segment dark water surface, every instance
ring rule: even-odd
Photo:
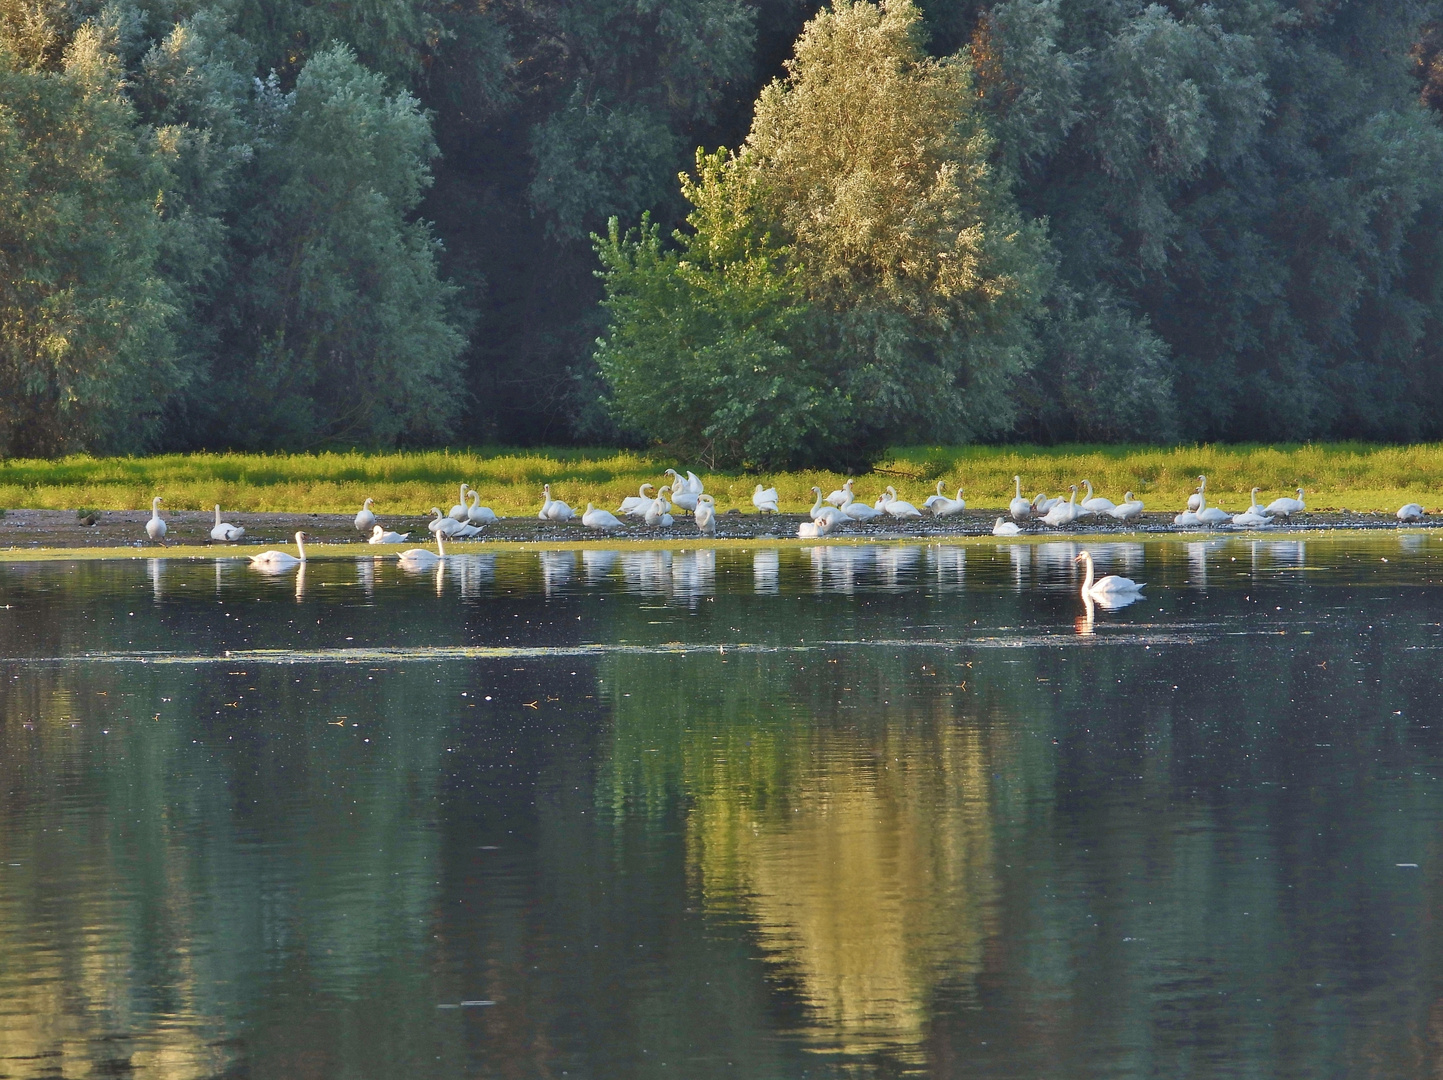
[[[1141,603],[1089,615],[1076,597],[1073,544],[575,552],[455,557],[441,574],[403,574],[392,561],[323,561],[271,578],[233,562],[49,562],[0,567],[0,1077],[823,1077],[1423,1077],[1443,1066],[1443,537],[1398,535],[1089,545],[1108,569],[1150,582]]]

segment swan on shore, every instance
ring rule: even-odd
[[[1070,498],[1064,503],[1059,498],[1043,517],[1043,523],[1052,527],[1058,527],[1073,524],[1080,515],[1076,503],[1077,485],[1070,485]]]
[[[780,512],[778,506],[778,493],[775,487],[765,488],[759,482],[752,495],[753,506],[760,512],[770,512],[775,514]]]
[[[479,505],[480,493],[473,489],[468,489],[467,497],[469,504],[467,512],[467,519],[473,525],[482,525],[497,521],[498,517],[491,508]]]
[[[935,490],[935,494],[929,495],[924,502],[922,509],[929,510],[939,501],[945,498],[944,492],[945,480],[939,479],[936,483]]]
[[[617,517],[607,510],[595,508],[593,504],[589,502],[586,509],[581,518],[582,524],[586,527],[599,530],[609,530],[621,528],[623,524]],[[648,524],[652,523],[648,517]]]
[[[460,523],[449,517],[442,515],[440,507],[433,507],[430,512],[435,516],[427,525],[428,530],[434,534],[453,535],[460,527]]]
[[[716,516],[714,500],[713,496],[704,493],[698,496],[698,504],[694,512],[694,518],[700,531],[714,536],[716,532]]]
[[[885,515],[885,511],[878,506],[874,506],[856,500],[849,489],[847,501],[840,507],[843,514],[852,520],[861,523],[865,523]]]
[[[1125,522],[1131,522],[1140,518],[1145,508],[1145,504],[1141,501],[1134,498],[1133,492],[1129,490],[1124,494],[1124,502],[1115,506],[1110,513],[1115,519]]]
[[[213,540],[228,542],[238,541],[245,533],[245,529],[230,523],[226,523],[221,520],[221,513],[220,504],[215,504],[215,522],[210,534]]]
[[[828,531],[851,520],[843,511],[834,506],[824,506],[820,487],[814,486],[809,489],[816,495],[814,504],[809,511],[809,515],[814,522],[826,522]]]
[[[575,515],[569,505],[562,501],[551,499],[551,484],[545,484],[543,490],[543,503],[538,515],[538,519],[562,522],[569,522]]]
[[[850,478],[844,482],[842,488],[833,491],[827,495],[825,500],[828,504],[839,508],[847,502],[852,495],[852,491],[854,480]]]
[[[1109,499],[1094,496],[1092,485],[1088,479],[1084,479],[1082,483],[1086,490],[1087,496],[1079,505],[1083,509],[1091,513],[1099,515],[1106,514],[1110,515],[1115,508],[1115,504]]]
[[[674,524],[674,520],[670,512],[672,505],[668,500],[668,496],[675,497],[669,486],[662,486],[643,516],[646,525],[654,527],[660,526],[665,527]]]
[[[1198,480],[1198,489],[1188,498],[1186,506],[1187,511],[1195,513],[1205,506],[1205,497],[1206,475],[1199,475]]]
[[[1407,503],[1398,510],[1396,515],[1399,521],[1407,523],[1416,522],[1422,519],[1425,514],[1423,507],[1419,504],[1415,503]]]
[[[1014,475],[1015,495],[1009,504],[1009,514],[1015,520],[1020,522],[1028,519],[1033,513],[1033,504],[1023,496],[1020,475]]]
[[[966,509],[966,504],[963,498],[963,488],[958,487],[956,499],[950,499],[945,496],[940,496],[932,503],[931,508],[934,517],[939,518],[959,514]]]
[[[376,524],[376,518],[372,508],[374,500],[370,498],[366,498],[361,509],[357,514],[354,521],[355,527],[358,532],[364,532],[373,528]]]
[[[1304,489],[1300,487],[1296,489],[1297,498],[1281,497],[1275,500],[1266,507],[1264,511],[1267,515],[1280,516],[1286,518],[1305,509],[1304,499]]]
[[[900,519],[913,518],[918,518],[922,516],[921,511],[909,502],[899,499],[895,488],[889,485],[885,490],[886,501],[881,508],[892,517]]]
[[[463,481],[459,486],[459,502],[452,507],[448,516],[458,522],[465,522],[467,519],[467,498],[468,485]]]
[[[251,567],[262,570],[277,571],[293,568],[305,562],[307,557],[304,543],[306,536],[303,531],[298,531],[293,537],[300,557],[293,556],[286,552],[272,549],[250,557]]]
[[[1020,534],[1021,530],[1019,526],[1015,523],[1004,520],[1002,517],[998,517],[994,525],[992,532],[994,536],[1015,536]]]
[[[145,528],[148,537],[166,547],[165,538],[168,530],[166,522],[159,515],[159,507],[162,501],[162,497],[156,496],[152,502],[152,516],[146,523]]]
[[[638,495],[625,497],[622,501],[616,513],[627,516],[640,517],[644,516],[652,501],[652,496],[647,495],[647,490],[654,490],[654,485],[647,483],[642,483],[639,488]]]
[[[367,543],[379,545],[384,544],[394,544],[403,542],[409,538],[409,532],[402,534],[385,530],[379,523],[373,526],[372,535],[367,539]]]

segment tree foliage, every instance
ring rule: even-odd
[[[734,367],[752,366],[791,384],[785,426],[807,433],[785,454],[775,439],[733,445],[723,457],[777,463],[804,455],[820,461],[908,433],[941,441],[1006,430],[1010,417],[1010,380],[1026,367],[1032,343],[1031,318],[1044,272],[1041,229],[1023,224],[989,158],[992,143],[978,117],[966,60],[935,61],[921,49],[918,11],[906,0],[874,4],[841,0],[804,30],[784,78],[769,85],[759,98],[750,135],[737,157],[698,158],[699,179],[682,185],[693,206],[692,234],[677,234],[683,253],[670,259],[656,249],[655,232],[601,243],[613,327],[600,355],[622,416],[646,435],[674,438],[678,426],[704,431],[729,408],[689,395],[673,403],[674,419],[636,405],[654,379],[666,379],[660,358],[635,365],[651,374],[639,383],[628,359],[653,322],[686,323],[677,311],[695,287],[687,279],[699,265],[719,280],[795,281],[807,309],[772,330],[765,364],[750,292],[718,292],[749,327],[746,349],[730,334],[683,332],[670,343],[674,380],[684,383],[699,369],[713,370],[722,341]],[[777,238],[761,267],[756,264],[757,243],[738,244],[736,236]],[[637,296],[678,287],[683,291],[667,306],[637,302]],[[785,363],[781,357],[807,356],[806,364]]]

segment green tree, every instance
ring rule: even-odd
[[[24,24],[5,20],[0,38],[0,450],[12,454],[54,454],[70,449],[129,451],[144,449],[158,430],[165,401],[184,380],[169,330],[174,309],[171,288],[158,269],[164,227],[158,205],[168,181],[164,163],[138,139],[113,41],[99,25],[87,24],[59,51],[49,27],[37,16]]]
[[[807,24],[784,79],[767,86],[757,103],[751,133],[737,158],[699,159],[700,180],[684,189],[695,206],[726,205],[744,235],[779,237],[761,280],[773,281],[779,265],[794,279],[811,312],[766,336],[785,363],[764,365],[768,374],[792,382],[787,415],[816,411],[803,440],[819,458],[863,451],[891,438],[950,440],[1000,433],[1011,425],[1011,383],[1028,367],[1039,288],[1046,274],[1042,228],[1024,223],[1010,202],[1005,179],[988,163],[992,145],[977,111],[969,68],[963,60],[933,61],[922,50],[918,11],[906,0],[874,4],[842,0]],[[638,282],[685,277],[693,265],[749,267],[756,249],[740,249],[709,210],[690,218],[695,234],[678,237],[685,254],[669,260],[643,234],[625,261],[614,239],[602,248],[607,264],[612,330],[600,354],[622,415],[647,434],[665,439],[679,430],[709,431],[724,412],[700,395],[673,400],[672,411],[691,413],[662,420],[632,370],[659,377],[659,363],[622,368],[625,346],[645,338],[659,343],[670,332],[649,322],[691,325],[684,306],[699,295],[673,280],[668,305],[631,301],[658,286]],[[734,338],[720,332],[673,339],[678,382],[700,368],[717,370],[711,349]],[[773,464],[786,458],[756,445],[738,455]],[[742,349],[735,368],[755,353]]]
[[[362,68],[347,48],[338,47],[315,54],[301,71],[293,92],[283,93],[274,81],[260,86],[255,106],[255,160],[236,201],[242,206],[233,226],[232,281],[215,314],[224,334],[210,373],[202,426],[219,442],[260,446],[313,444],[334,439],[387,444],[403,437],[441,437],[456,418],[464,396],[458,359],[465,341],[452,319],[452,289],[442,282],[436,268],[437,244],[427,224],[410,218],[430,180],[429,162],[436,152],[428,121],[415,99],[405,92],[387,95],[383,78]]]

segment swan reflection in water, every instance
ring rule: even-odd
[[[966,558],[966,549],[959,545],[938,545],[928,549],[928,561],[933,571],[936,584],[941,591],[950,592],[960,590],[965,584]]]
[[[886,591],[893,592],[911,590],[917,576],[916,570],[922,559],[922,548],[914,546],[884,546],[876,549],[874,561],[879,582]]]
[[[671,599],[694,606],[701,598],[715,593],[715,549],[705,548],[693,551],[684,551],[676,553],[672,561],[671,572]]]
[[[548,597],[562,589],[570,580],[575,564],[575,553],[568,551],[544,551],[538,553],[544,592]]]
[[[665,550],[620,551],[619,556],[622,568],[623,581],[627,592],[644,596],[665,596],[671,580],[671,570],[672,552]]]
[[[595,549],[590,548],[582,550],[582,560],[585,579],[588,584],[597,584],[612,576],[618,563],[619,552],[614,549]]]
[[[813,572],[813,584],[816,591],[828,590],[850,595],[855,591],[857,578],[866,568],[875,561],[877,549],[827,546],[809,548]]]
[[[448,563],[453,579],[457,581],[460,595],[467,599],[478,599],[482,593],[482,586],[494,581],[496,556],[491,554],[470,554],[450,557]]]
[[[357,583],[367,601],[374,600],[376,577],[376,566],[379,561],[379,557],[373,556],[363,556],[356,559]]]
[[[1021,592],[1030,585],[1033,550],[1033,545],[1027,544],[996,545],[999,552],[1006,550],[1011,566],[1015,592]]]
[[[1083,613],[1073,622],[1073,628],[1085,638],[1096,633],[1097,611],[1118,611],[1145,598],[1141,592],[1124,593],[1093,595],[1083,594],[1082,599]]]
[[[775,549],[755,550],[753,556],[753,578],[754,592],[761,594],[775,594],[779,592],[779,574],[780,564],[779,551]]]
[[[157,558],[149,558],[147,562],[148,576],[151,583],[153,602],[160,603],[163,598],[163,588],[164,560]]]

